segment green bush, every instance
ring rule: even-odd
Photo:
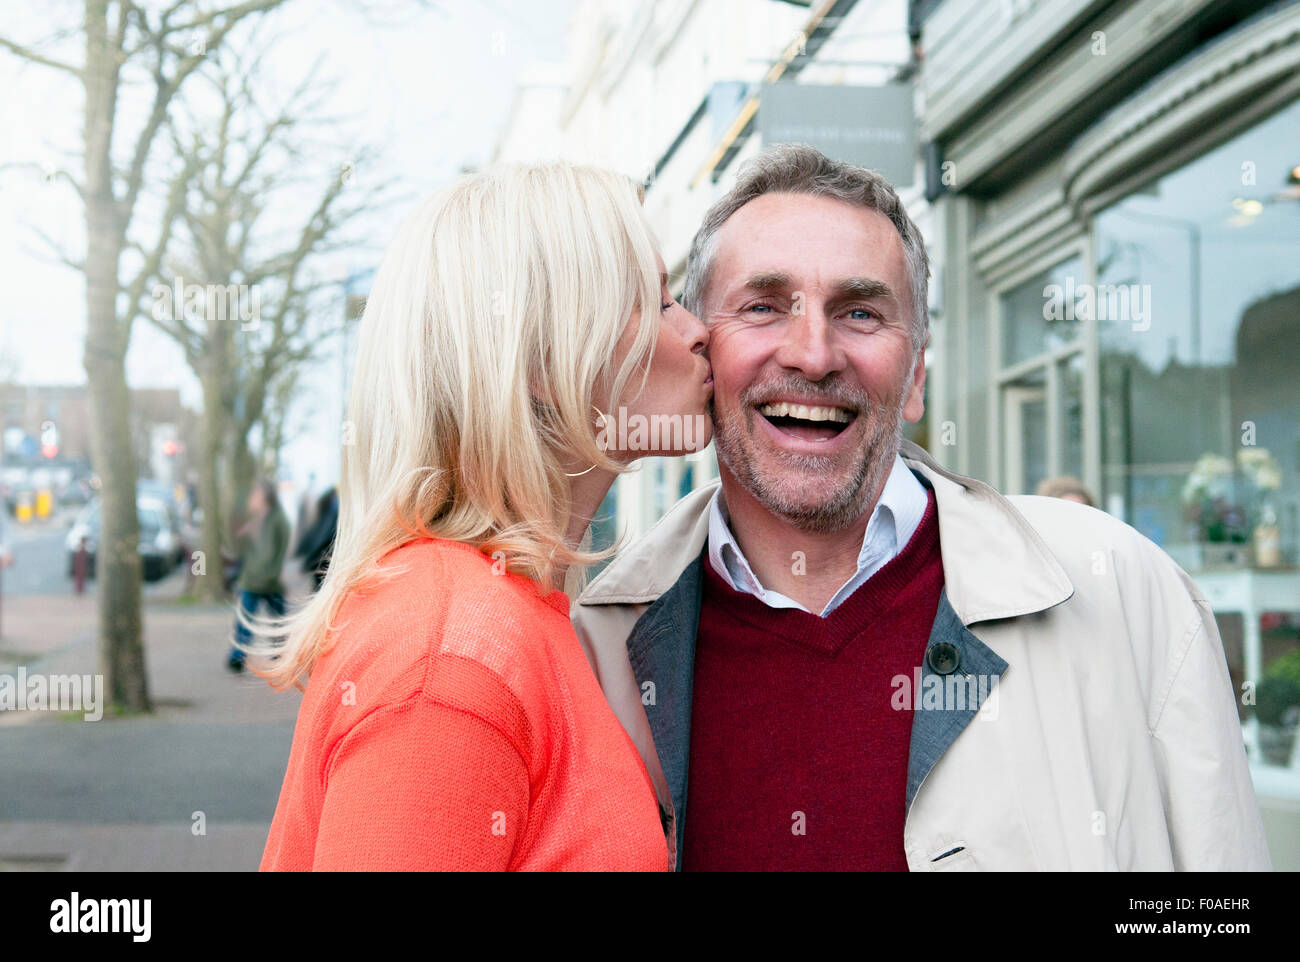
[[[1261,724],[1278,726],[1289,723],[1289,710],[1300,705],[1300,684],[1288,677],[1267,677],[1257,685],[1256,692],[1255,714]]]
[[[1264,678],[1283,678],[1287,679],[1300,686],[1300,648],[1274,660],[1264,674]]]

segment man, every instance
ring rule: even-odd
[[[1040,482],[1035,491],[1035,495],[1064,499],[1090,506],[1095,506],[1095,500],[1086,486],[1076,478],[1068,476],[1046,478]]]
[[[690,494],[594,580],[575,605],[574,623],[611,704],[645,760],[663,808],[673,864],[685,869],[1079,870],[1266,869],[1269,863],[1221,643],[1211,611],[1184,573],[1136,531],[1092,508],[1053,499],[1001,496],[987,485],[949,473],[901,437],[901,423],[923,416],[928,265],[922,239],[888,184],[872,172],[830,161],[810,147],[783,145],[763,151],[708,214],[688,257],[685,302],[709,327],[720,482]]]
[[[286,610],[281,574],[290,544],[290,523],[280,504],[275,484],[268,480],[260,480],[254,484],[248,500],[249,519],[236,536],[244,545],[242,565],[236,585],[238,605],[235,627],[235,640],[227,659],[227,667],[234,673],[243,672],[245,657],[244,648],[251,642],[251,634],[247,622],[257,615],[263,603],[272,617],[282,617]]]

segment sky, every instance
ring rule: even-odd
[[[292,0],[259,28],[274,31],[273,79],[287,89],[323,56],[322,70],[336,82],[329,107],[347,121],[338,128],[339,139],[377,144],[381,151],[375,169],[358,168],[354,174],[359,188],[383,181],[407,200],[400,206],[363,217],[351,232],[366,242],[357,252],[327,255],[320,265],[325,275],[340,278],[373,268],[406,208],[466,167],[486,164],[510,105],[518,73],[532,63],[562,61],[568,19],[576,0],[436,0],[427,4],[386,0],[378,13],[362,14],[347,0]],[[0,172],[0,378],[35,384],[83,384],[84,286],[78,273],[59,262],[38,231],[74,255],[85,248],[81,204],[70,186],[32,171],[12,168]],[[76,162],[82,105],[77,81],[0,51],[0,164],[33,164],[48,170]],[[189,407],[199,407],[198,386],[175,345],[145,322],[136,321],[128,361],[128,382],[134,387],[178,387]],[[330,476],[336,453],[338,409],[306,398],[301,436],[286,457],[294,474]],[[49,37],[59,24],[73,21],[79,4],[65,0],[25,6],[6,2],[0,10],[0,35],[28,44]],[[326,356],[304,390],[338,394],[341,360]]]

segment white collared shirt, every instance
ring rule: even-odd
[[[870,517],[858,557],[856,573],[835,593],[819,615],[825,617],[902,551],[918,528],[928,505],[926,489],[907,467],[897,455],[880,497]],[[778,592],[765,589],[757,579],[731,533],[721,487],[710,502],[708,553],[712,569],[734,590],[751,594],[771,608],[792,608],[808,611],[803,605]]]

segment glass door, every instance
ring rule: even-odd
[[[1003,388],[1003,412],[1005,435],[1004,491],[1011,494],[1033,493],[1039,484],[1049,476],[1047,390],[1042,384],[1035,385],[1026,379]]]
[[[1045,479],[1068,476],[1088,484],[1087,441],[1090,434],[1085,395],[1087,376],[1087,336],[1093,318],[1083,246],[1074,244],[1027,267],[994,292],[995,331],[991,348],[994,362],[997,422],[993,434],[993,462],[998,468],[997,486],[1006,494],[1033,494]]]

